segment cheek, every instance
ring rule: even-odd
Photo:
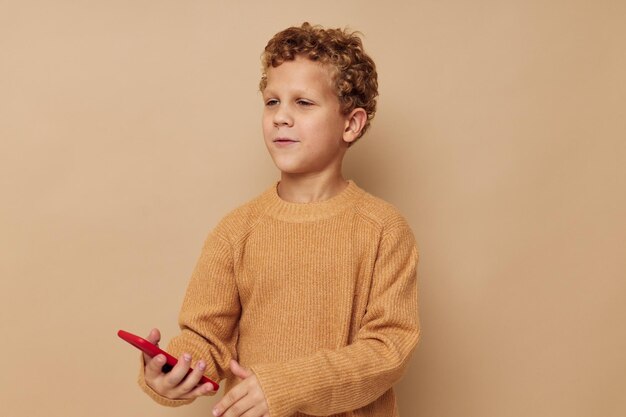
[[[261,121],[263,134],[266,139],[273,129],[273,124],[271,118],[264,114]]]

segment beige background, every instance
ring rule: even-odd
[[[0,205],[1,331],[0,413],[4,416],[207,416],[212,400],[204,399],[184,409],[165,409],[154,404],[136,388],[137,354],[115,337],[119,327],[143,334],[158,325],[168,340],[175,332],[177,314],[187,280],[206,234],[229,210],[255,196],[278,178],[261,140],[258,54],[275,31],[306,20],[334,27],[347,25],[360,30],[380,70],[380,110],[368,135],[349,152],[345,173],[363,187],[397,205],[411,223],[421,247],[420,285],[423,340],[398,390],[402,417],[626,416],[626,220],[626,3],[622,1],[419,1],[408,2],[320,1],[313,2],[137,1],[18,1],[0,2]]]

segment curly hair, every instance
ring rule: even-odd
[[[374,61],[365,52],[358,32],[350,32],[346,29],[327,29],[304,22],[300,27],[290,27],[276,34],[267,44],[261,56],[263,70],[259,86],[260,90],[264,90],[267,84],[267,70],[271,67],[277,67],[284,62],[293,60],[298,56],[303,56],[313,61],[328,65],[332,70],[334,84],[339,100],[342,113],[347,114],[356,108],[363,108],[367,114],[367,119],[360,136],[366,131],[376,111],[376,99],[378,95],[377,73]]]

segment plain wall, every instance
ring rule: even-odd
[[[176,333],[178,309],[205,236],[227,212],[263,191],[279,178],[261,140],[260,54],[267,40],[277,31],[306,20],[332,27],[347,26],[363,32],[366,49],[377,62],[380,78],[379,110],[369,133],[349,151],[344,173],[365,189],[395,204],[406,216],[418,239],[421,255],[419,270],[422,341],[397,389],[402,417],[626,416],[626,121],[626,2],[614,1],[318,1],[314,2],[138,1],[13,1],[0,2],[0,347],[4,361],[0,375],[0,413],[4,416],[207,416],[213,399],[203,398],[187,408],[167,409],[155,404],[135,386],[139,356],[114,334],[121,328],[142,334],[157,325],[166,341]]]

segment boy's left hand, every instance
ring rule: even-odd
[[[222,398],[214,408],[213,413],[214,416],[231,417],[238,417],[244,415],[247,417],[269,417],[269,411],[267,402],[256,375],[248,369],[244,368],[236,360],[231,360],[230,367],[233,374],[242,380]]]

